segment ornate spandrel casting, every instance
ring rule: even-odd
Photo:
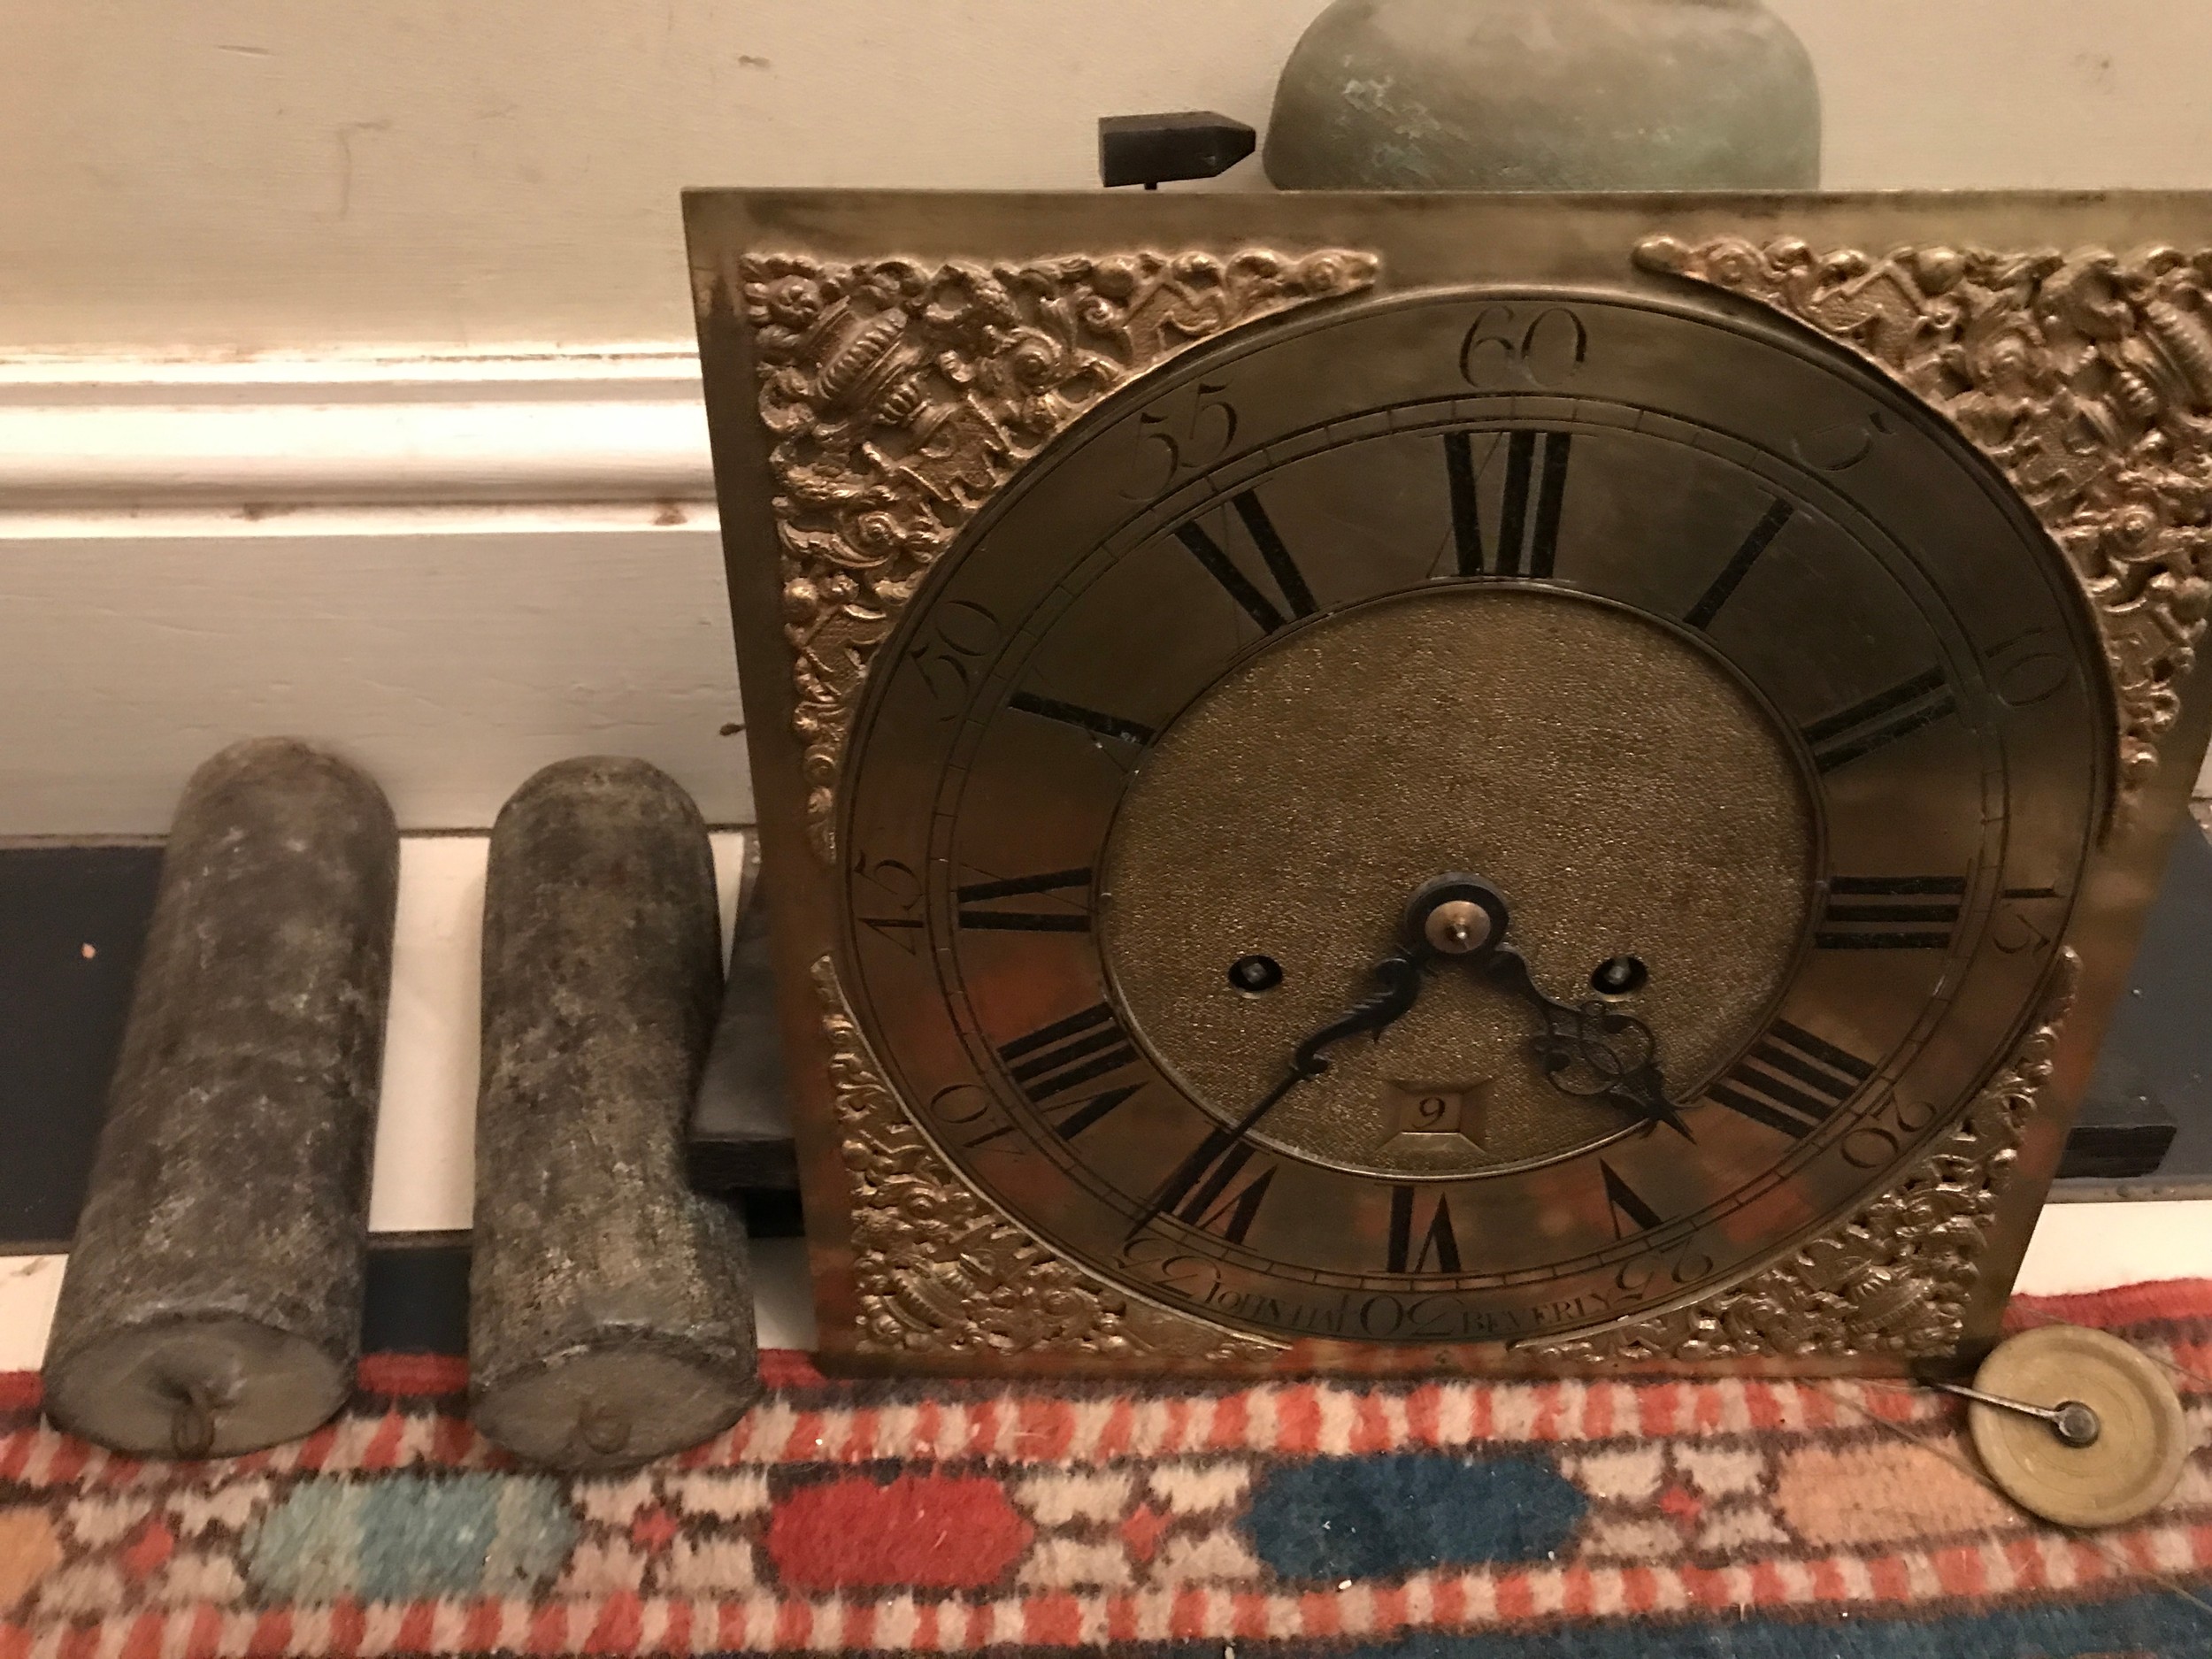
[[[993,1209],[956,1176],[917,1128],[886,1082],[847,1003],[831,958],[818,958],[812,972],[826,1041],[841,1152],[853,1189],[852,1234],[860,1353],[956,1357],[1048,1352],[1059,1358],[1224,1363],[1263,1362],[1275,1349],[1129,1299],[1074,1266]]]
[[[826,859],[833,852],[834,793],[843,746],[871,660],[930,568],[972,513],[1058,430],[1116,386],[1223,329],[1302,303],[1356,293],[1376,279],[1373,256],[1333,249],[1294,257],[1250,248],[1223,256],[1202,251],[1081,254],[1017,265],[887,259],[840,265],[798,255],[748,256],[739,266],[745,309],[757,334],[762,419],[773,436],[774,513],[782,548],[785,626],[793,654],[810,840]]]
[[[1799,238],[1717,238],[1694,245],[1656,235],[1637,245],[1634,258],[1646,270],[1694,279],[1763,303],[1860,351],[1945,416],[2000,467],[2068,557],[2097,618],[2120,713],[2118,776],[2123,792],[2137,789],[2156,771],[2160,744],[2180,716],[2179,684],[2193,665],[2212,600],[2212,252],[2158,248],[2124,257],[2101,249],[2001,252],[1933,244],[1900,248],[1879,257],[1851,248],[1820,253]]]
[[[2075,951],[2062,949],[2036,1025],[2004,1070],[1979,1092],[1967,1112],[1902,1182],[1863,1208],[1844,1225],[1803,1244],[1789,1256],[1733,1287],[1663,1316],[1528,1351],[1561,1361],[1629,1365],[1754,1356],[1933,1356],[1952,1353],[1962,1336],[1965,1305],[1980,1280],[1981,1263],[2024,1132],[2051,1073],[2059,1026],[2072,1001],[2080,963]]]

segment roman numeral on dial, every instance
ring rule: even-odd
[[[1231,1244],[1243,1244],[1277,1171],[1271,1164],[1245,1178],[1245,1172],[1256,1153],[1248,1142],[1231,1141],[1225,1132],[1215,1131],[1204,1145],[1214,1156],[1194,1161],[1188,1179],[1176,1191],[1166,1194],[1165,1210],[1191,1227],[1217,1235]]]
[[[1763,516],[1755,524],[1724,566],[1683,619],[1687,626],[1701,630],[1709,626],[1761,557],[1794,516],[1791,503],[1778,500],[1772,503]]]
[[[1102,1002],[1002,1046],[998,1051],[1017,1082],[1049,1126],[1069,1141],[1104,1118],[1141,1090],[1145,1079],[1113,1084],[1111,1075],[1136,1063],[1136,1051],[1107,1005]],[[1014,1125],[1008,1122],[967,1142],[972,1149],[1014,1133]],[[1108,1080],[1106,1088],[1087,1089],[1086,1085]]]
[[[1816,769],[1824,774],[1955,712],[1956,706],[1942,670],[1937,666],[1803,728],[1802,735],[1812,750]]]
[[[1463,431],[1445,434],[1444,447],[1458,574],[1548,578],[1554,573],[1571,445],[1570,432],[1521,429],[1508,434],[1506,471],[1494,561],[1486,565],[1471,434]]]
[[[1874,1072],[1872,1065],[1789,1022],[1778,1020],[1738,1064],[1706,1091],[1709,1099],[1750,1119],[1797,1139],[1816,1128]]]
[[[1263,632],[1269,634],[1285,626],[1289,618],[1233,560],[1227,552],[1204,526],[1193,520],[1177,527],[1174,534],[1202,565]],[[1231,498],[1231,504],[1278,587],[1292,616],[1302,618],[1314,614],[1317,605],[1302,572],[1268,517],[1256,493],[1248,489]]]
[[[1094,871],[1087,867],[972,884],[956,888],[956,922],[962,929],[1031,932],[1088,932],[1091,919],[1087,909],[1073,911],[993,908],[993,902],[1014,897],[1073,893],[1077,903],[1087,898]]]
[[[1814,937],[1815,947],[1825,949],[1949,949],[1967,887],[1964,877],[1912,876],[1909,877],[1832,877],[1828,900]]]
[[[1459,1273],[1462,1270],[1462,1257],[1447,1196],[1440,1192],[1424,1225],[1419,1224],[1419,1193],[1413,1185],[1393,1186],[1386,1271],[1392,1274]]]
[[[1616,1240],[1624,1238],[1631,1233],[1650,1231],[1662,1225],[1662,1218],[1655,1209],[1639,1195],[1608,1162],[1600,1159],[1600,1167]]]
[[[1015,691],[1008,700],[1009,707],[1101,736],[1121,740],[1141,746],[1150,743],[1157,733],[1148,726],[1071,703],[1025,691]]]
[[[1136,1062],[1138,1053],[1108,1003],[1101,1002],[1001,1046],[998,1054],[1031,1102],[1041,1105],[1070,1090],[1108,1075]]]

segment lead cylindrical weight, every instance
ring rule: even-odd
[[[694,803],[671,779],[641,761],[592,757],[555,764],[527,780],[502,810],[492,832],[484,929],[482,1079],[478,1111],[470,1357],[475,1421],[490,1438],[536,1461],[574,1469],[624,1467],[698,1442],[731,1423],[759,1393],[745,1237],[725,1210],[690,1192],[683,1175],[682,1127],[714,1029],[721,981],[715,885],[709,837]]]
[[[88,1193],[65,1276],[43,1372],[46,1410],[65,1429],[131,1454],[190,1457],[238,1454],[306,1434],[337,1410],[350,1389],[361,1324],[370,1156],[388,986],[398,855],[395,819],[378,786],[342,760],[298,741],[272,738],[236,743],[205,763],[188,783],[165,849],[161,879]]]

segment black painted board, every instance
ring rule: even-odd
[[[361,1351],[465,1356],[467,1349],[471,1248],[467,1233],[451,1233],[373,1239],[367,1259]]]
[[[2212,842],[2189,825],[2177,836],[2158,891],[2147,915],[2143,934],[2063,1156],[2054,1198],[2194,1196],[2212,1194]]]
[[[0,1254],[64,1248],[74,1233],[157,883],[162,852],[157,845],[43,846],[0,849]]]

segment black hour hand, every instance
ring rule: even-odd
[[[1421,967],[1409,953],[1397,953],[1381,959],[1372,972],[1381,987],[1358,1002],[1338,1019],[1317,1030],[1296,1048],[1285,1076],[1233,1125],[1214,1132],[1176,1169],[1136,1217],[1128,1236],[1133,1240],[1162,1213],[1180,1202],[1223,1152],[1238,1142],[1300,1084],[1322,1075],[1330,1067],[1323,1050],[1362,1033],[1378,1035],[1412,1008],[1421,990]]]

